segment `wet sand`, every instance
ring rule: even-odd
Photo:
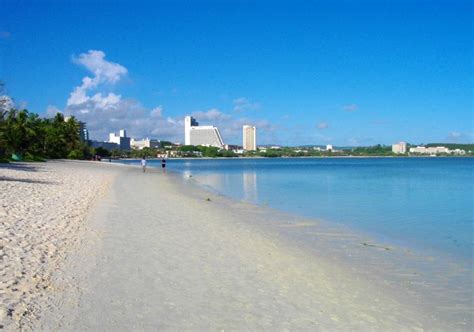
[[[472,297],[456,302],[436,294],[429,297],[437,283],[428,276],[422,276],[415,266],[424,264],[423,271],[430,267],[432,258],[419,256],[375,243],[360,235],[313,221],[305,220],[209,193],[160,170],[151,170],[144,174],[140,168],[106,164],[68,163],[48,163],[46,168],[64,168],[108,181],[115,180],[108,191],[105,184],[103,198],[92,204],[101,195],[97,192],[82,211],[79,231],[75,231],[76,244],[61,249],[54,256],[61,256],[56,269],[49,274],[50,288],[36,290],[36,295],[27,299],[26,305],[36,305],[38,314],[20,322],[22,327],[44,330],[342,330],[470,330],[472,326]],[[446,281],[457,292],[461,291],[452,281],[470,274],[457,266],[452,266],[454,277]],[[8,276],[2,275],[2,280],[8,280]],[[471,295],[472,289],[463,289]]]

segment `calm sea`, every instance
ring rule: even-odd
[[[474,189],[474,158],[300,158],[282,158],[278,159],[224,159],[168,160],[166,169],[189,175],[201,185],[230,197],[258,204],[264,204],[276,209],[295,214],[342,224],[394,243],[419,249],[439,251],[458,258],[472,260],[473,253]],[[149,165],[159,167],[158,162],[150,161]]]

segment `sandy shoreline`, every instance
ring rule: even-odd
[[[394,330],[445,329],[468,330],[472,328],[472,302],[467,298],[453,303],[454,294],[463,290],[455,287],[454,280],[464,280],[473,271],[463,271],[457,266],[451,266],[453,277],[440,276],[449,287],[452,283],[452,294],[430,294],[444,282],[418,273],[433,268],[428,257],[406,257],[413,254],[360,244],[367,239],[334,228],[227,199],[207,192],[154,170],[145,174],[133,167],[92,163],[57,162],[30,166],[37,170],[0,168],[2,226],[5,232],[2,263],[8,268],[1,276],[3,316],[7,328],[27,328],[74,330],[186,329],[265,330],[300,329],[345,330]],[[33,271],[42,275],[41,281],[31,281]]]
[[[94,202],[107,191],[113,180],[114,174],[101,168],[84,168],[80,163],[64,162],[41,163],[0,165],[0,254],[1,258],[0,301],[0,322],[8,329],[31,327],[41,314],[47,304],[47,293],[54,291],[55,286],[52,281],[52,275],[60,269],[67,254],[77,246],[81,240],[87,213]]]

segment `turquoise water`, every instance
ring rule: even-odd
[[[435,250],[460,258],[471,260],[473,255],[474,158],[316,158],[312,159],[285,158],[281,159],[224,159],[168,160],[167,169],[189,175],[202,185],[230,197],[268,206],[294,214],[339,223],[370,234],[386,241],[423,250]],[[149,166],[160,166],[150,160]]]

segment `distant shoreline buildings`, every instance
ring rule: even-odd
[[[455,155],[464,155],[466,154],[465,150],[459,149],[450,150],[449,148],[442,146],[432,147],[420,146],[407,148],[407,142],[400,142],[392,145],[392,152],[396,154],[404,154],[408,153],[418,155],[436,155],[440,154]]]
[[[405,142],[398,142],[400,143],[393,144],[392,147],[392,152],[398,154],[403,154],[407,153],[407,143]]]
[[[218,128],[214,126],[199,126],[199,123],[191,116],[185,116],[185,145],[192,145],[197,146],[197,145],[218,147],[219,148],[224,148],[225,145],[221,135]]]
[[[160,147],[160,142],[159,140],[146,138],[141,140],[136,140],[138,139],[131,138],[131,143],[130,141],[131,148],[141,150],[145,148],[156,148]]]
[[[244,125],[243,128],[243,150],[246,151],[255,151],[257,150],[256,131],[256,126]]]
[[[264,154],[271,150],[282,150],[281,146],[257,146],[257,137],[256,133],[257,129],[255,126],[247,125],[242,125],[242,146],[225,144],[218,128],[212,125],[200,126],[198,121],[191,116],[186,116],[184,121],[185,141],[185,145],[192,146],[196,146],[215,147],[232,152],[236,155],[240,155],[244,154],[248,156]],[[89,133],[85,122],[79,122],[78,132],[80,139],[92,147],[97,148],[102,148],[110,151],[115,150],[129,151],[132,150],[141,150],[145,148],[156,149],[162,148],[170,151],[176,149],[170,155],[179,155],[179,148],[182,143],[173,143],[163,146],[161,140],[148,138],[138,139],[128,137],[125,129],[120,129],[118,134],[110,132],[108,141],[102,142],[89,139]],[[473,149],[464,150],[464,145],[457,148],[455,144],[445,143],[450,147],[442,146],[433,146],[436,144],[428,144],[428,146],[410,146],[407,142],[402,142],[391,144],[391,152],[396,155],[417,156],[421,156],[425,155],[432,156],[458,156],[473,155]],[[344,148],[337,150],[329,143],[325,148],[321,146],[314,146],[310,149],[320,152],[324,152],[341,155],[356,153],[355,155],[361,155],[361,151],[356,151],[353,149]],[[373,155],[390,156],[390,146],[386,146],[376,145],[377,150],[374,154],[373,148],[369,147],[365,150],[365,155]],[[283,148],[289,151],[291,150],[290,156],[294,156],[294,153],[307,155],[311,155],[309,148],[299,147],[293,148]]]
[[[130,141],[131,143],[131,138],[126,136],[126,131],[125,129],[121,129],[118,135],[115,133],[110,133],[109,136],[109,143],[114,143],[118,144],[118,145],[121,150],[130,150],[131,148]]]
[[[409,149],[409,152],[415,154],[423,154],[430,155],[445,154],[460,155],[464,155],[466,154],[465,150],[457,149],[451,150],[443,146],[433,147],[418,146]]]

